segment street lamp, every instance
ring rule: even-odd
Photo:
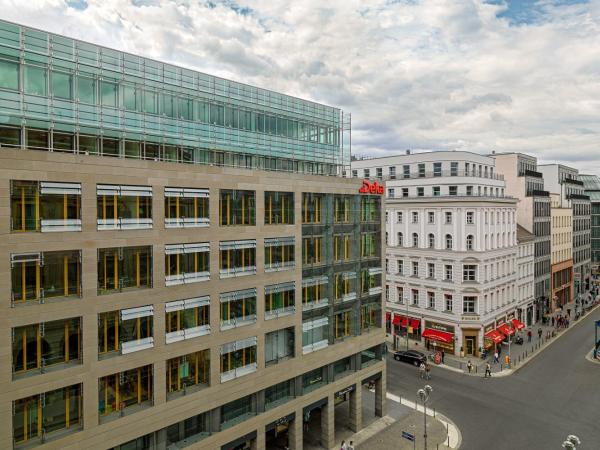
[[[408,352],[409,348],[408,328],[408,303],[409,297],[407,292],[405,293],[404,294],[405,298],[406,314],[406,319],[407,321],[405,333],[406,337],[406,349]]]
[[[426,385],[423,389],[418,389],[417,394],[423,404],[424,422],[424,450],[427,450],[427,419],[426,421],[427,416],[426,405],[433,390],[430,385]]]
[[[562,447],[569,450],[576,450],[576,445],[580,445],[581,443],[580,439],[577,436],[573,435],[568,435],[567,440],[563,442]]]

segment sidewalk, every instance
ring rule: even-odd
[[[513,342],[510,347],[510,352],[511,364],[507,366],[504,362],[505,356],[509,354],[509,348],[508,344],[501,344],[500,363],[493,363],[493,354],[491,354],[485,359],[478,357],[469,357],[462,358],[458,356],[446,354],[444,364],[436,365],[444,369],[462,373],[473,376],[484,376],[486,363],[490,363],[492,374],[496,376],[506,376],[511,374],[528,362],[556,339],[560,337],[568,328],[562,328],[552,327],[550,320],[547,325],[542,325],[542,321],[539,322],[530,327],[521,330],[516,334],[522,336],[524,340],[523,345],[518,345]],[[564,307],[562,312],[556,314],[567,316],[567,310],[570,310],[569,328],[578,324],[580,320],[600,305],[594,305],[575,321],[575,306],[573,301]],[[471,361],[473,368],[471,374],[467,373],[467,363]],[[528,330],[532,330],[532,335],[531,342],[528,342],[527,334]],[[538,329],[542,330],[541,338],[538,338]],[[513,341],[516,335],[512,337]]]

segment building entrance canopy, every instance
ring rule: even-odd
[[[445,343],[449,343],[453,342],[454,334],[442,331],[429,328],[426,328],[422,335],[424,338]]]

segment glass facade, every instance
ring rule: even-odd
[[[185,228],[207,226],[209,225],[209,193],[208,189],[179,188],[165,187],[165,228]]]
[[[101,421],[103,417],[118,413],[133,412],[137,410],[137,407],[150,406],[153,398],[153,365],[147,365],[145,366],[136,368],[107,376],[101,377],[98,384],[99,388],[98,408]]]
[[[255,196],[255,191],[235,190],[220,190],[219,206],[220,226],[241,225],[256,225]]]
[[[149,245],[142,247],[127,247],[98,249],[98,294],[105,294],[119,292],[128,289],[150,288],[152,285],[152,249]]]
[[[275,318],[287,314],[292,314],[295,310],[295,282],[288,282],[275,285],[269,285],[265,286],[265,319]]]
[[[294,224],[294,194],[291,192],[275,192],[265,191],[264,196],[264,211],[264,223],[269,225],[286,224]]]
[[[242,241],[223,241],[219,243],[220,255],[220,277],[225,278],[235,276],[251,275],[256,273],[256,240],[246,240]]]
[[[225,382],[251,373],[257,371],[257,342],[256,337],[252,337],[222,345],[220,348],[220,364],[221,382]]]
[[[256,322],[256,306],[257,294],[256,289],[246,289],[248,290],[228,292],[220,295],[221,315],[221,330],[247,325]]]
[[[165,280],[167,286],[192,283],[209,280],[210,276],[210,247],[209,243],[191,243],[187,244],[170,244],[165,246]]]
[[[265,271],[283,270],[295,267],[295,239],[293,235],[289,237],[275,238],[264,238],[264,245]]]
[[[167,393],[171,394],[189,390],[194,390],[200,387],[207,387],[210,383],[210,350],[207,349],[167,360],[166,367],[166,373]]]
[[[99,358],[113,354],[119,353],[124,354],[146,349],[152,347],[154,342],[153,335],[153,306],[146,306],[136,308],[126,309],[101,313],[98,316],[98,350]]]
[[[83,153],[169,161],[222,165],[323,174],[341,174],[340,166],[349,164],[341,150],[342,112],[338,109],[159,62],[5,22],[0,22],[0,102],[7,105],[0,113],[0,123],[18,128],[23,118],[32,128],[31,136],[26,132],[26,143],[18,137],[3,136],[2,145],[27,145],[33,148],[63,147]],[[47,126],[48,122],[54,124],[51,131]]]
[[[131,186],[97,185],[97,222],[98,230],[135,229],[152,228],[152,187],[140,186]]]
[[[210,298],[207,296],[170,302],[165,304],[166,340],[167,344],[204,335],[210,333]]]
[[[294,357],[294,345],[295,341],[294,332],[294,327],[278,330],[265,334],[265,365],[270,365]]]

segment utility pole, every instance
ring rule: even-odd
[[[427,414],[426,405],[428,401],[433,390],[430,385],[426,385],[423,389],[419,389],[417,392],[418,397],[419,397],[423,404],[424,424],[424,450],[427,450]]]

